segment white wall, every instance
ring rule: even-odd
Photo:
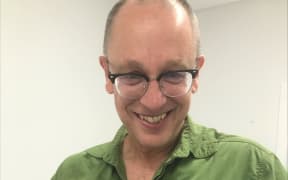
[[[110,140],[120,124],[115,111],[112,96],[107,95],[104,90],[104,78],[98,62],[98,57],[101,53],[101,49],[105,19],[108,11],[114,1],[71,0],[2,0],[1,9],[1,170],[1,180],[27,179],[32,180],[49,179],[63,159],[69,155],[80,151],[91,146]],[[207,63],[201,74],[201,84],[199,92],[194,98],[191,113],[195,121],[214,127],[229,133],[238,134],[255,139],[274,151],[282,154],[284,163],[286,153],[287,129],[283,128],[287,122],[287,101],[280,102],[280,95],[287,97],[285,86],[281,92],[281,82],[286,82],[287,34],[287,4],[286,0],[249,0],[220,7],[199,11],[202,32],[203,50],[207,57]],[[277,136],[277,128],[281,130],[279,134],[283,134]]]
[[[194,98],[191,113],[196,121],[211,127],[214,127],[225,132],[242,135],[254,139],[278,154],[283,163],[287,165],[287,0],[242,0],[242,1],[222,6],[199,11],[198,13],[202,35],[202,40],[203,52],[206,56],[207,60],[204,68],[201,72],[200,88],[198,93]]]

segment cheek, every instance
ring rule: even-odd
[[[176,103],[178,104],[179,110],[180,111],[186,115],[188,112],[190,107],[192,92],[189,92],[188,94],[182,97],[176,99]]]
[[[131,104],[133,104],[133,101],[132,101],[128,99],[123,98],[116,94],[114,94],[114,101],[117,112],[119,116],[122,121],[126,119],[128,115],[128,110]]]
[[[116,94],[114,94],[114,101],[116,109],[119,115],[120,115],[121,111],[123,111],[124,108],[123,107],[125,106],[122,101],[121,97],[120,97]]]

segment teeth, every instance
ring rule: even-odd
[[[148,121],[150,123],[158,123],[159,122],[167,116],[167,113],[163,113],[163,114],[156,116],[149,116],[139,115],[139,117],[143,120]]]

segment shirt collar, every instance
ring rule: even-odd
[[[212,155],[217,151],[217,147],[218,141],[216,138],[216,131],[213,129],[209,129],[203,126],[197,124],[193,122],[192,121],[190,117],[187,117],[179,140],[177,145],[174,150],[170,158],[183,158],[187,157],[191,154],[192,154],[194,158],[204,158],[208,157]]]
[[[122,144],[126,135],[127,135],[127,131],[123,124],[117,132],[113,140],[110,142],[104,144],[98,145],[87,150],[85,151],[89,154],[98,158],[100,158],[114,166],[118,166],[120,162],[122,162],[121,154],[122,152]]]
[[[199,159],[208,157],[213,155],[217,150],[217,145],[218,143],[216,130],[207,128],[203,126],[197,124],[193,122],[190,117],[187,117],[181,134],[178,143],[175,148],[171,155],[166,161],[170,161],[176,158],[186,158],[191,154],[195,158],[199,158]],[[102,158],[106,162],[116,167],[123,167],[123,161],[121,157],[123,140],[127,134],[126,128],[122,125],[111,142],[104,144],[88,149],[86,152],[91,155],[98,158]]]

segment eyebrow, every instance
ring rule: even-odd
[[[188,64],[184,64],[182,59],[176,59],[174,60],[168,60],[165,65],[165,69],[171,69],[169,68],[176,69],[188,69],[189,67],[189,65]]]
[[[115,65],[114,63],[110,63],[112,62],[110,61],[107,62],[112,66],[114,70],[121,72],[122,71],[126,71],[130,69],[135,69],[141,71],[143,71],[143,65],[142,65],[138,62],[135,60],[128,59],[130,60],[128,60],[126,59],[124,64],[119,64]]]
[[[135,60],[131,59],[126,59],[125,62],[125,64],[121,64],[117,65],[114,64],[109,61],[108,62],[113,68],[114,69],[119,72],[124,72],[132,69],[140,72],[145,71],[144,65]],[[167,60],[163,67],[161,67],[161,69],[162,71],[173,70],[191,69],[193,67],[189,67],[189,65],[183,63],[183,59],[169,59],[171,60]]]

